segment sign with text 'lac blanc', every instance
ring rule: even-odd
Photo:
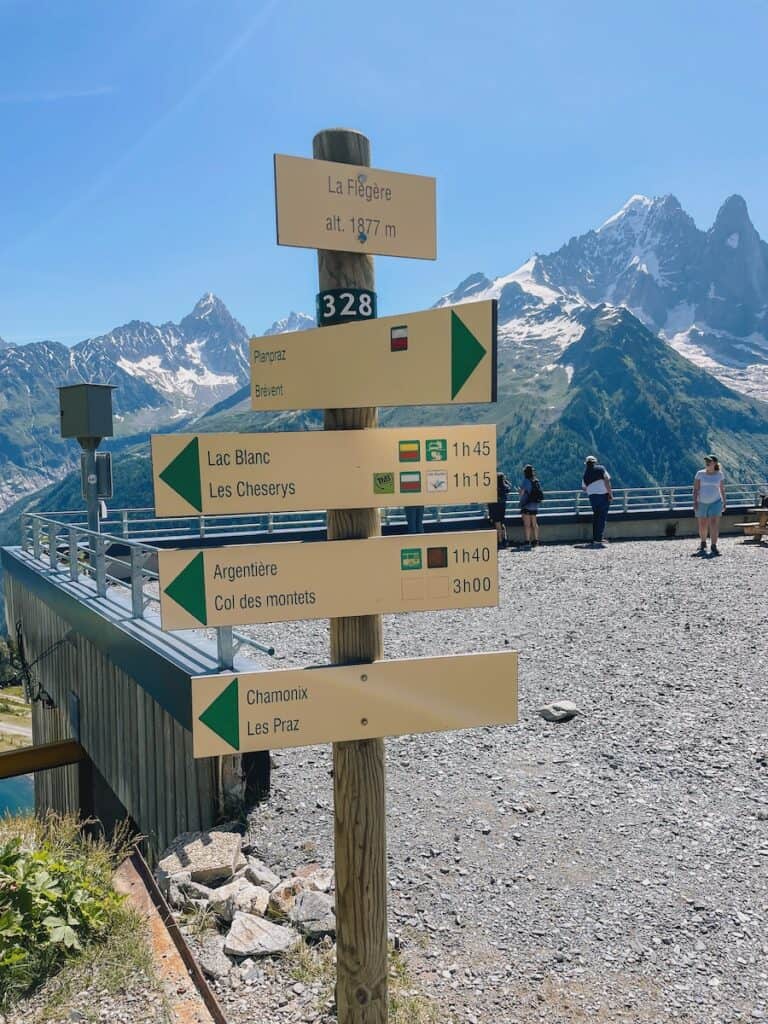
[[[286,432],[251,434],[153,435],[152,452],[155,504],[157,516],[185,516],[195,511],[207,515],[221,515],[325,509],[401,506],[419,504],[457,504],[496,501],[496,448],[495,425],[367,430]]]
[[[369,167],[282,155],[275,155],[275,179],[277,243],[283,245],[329,250],[428,259],[436,259],[436,182],[434,178],[380,170]]]
[[[401,612],[495,606],[499,600],[496,532],[484,530],[439,534],[395,536],[356,540],[247,544],[201,550],[160,550],[158,557],[162,629],[169,630]]]
[[[488,403],[496,401],[496,300],[487,300],[397,316],[252,339],[250,345],[252,409],[276,410]]]
[[[432,658],[384,661],[369,664],[196,677],[192,677],[193,753],[195,758],[286,747],[517,723],[517,654],[511,651]]]

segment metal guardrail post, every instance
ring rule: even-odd
[[[95,551],[95,569],[96,587],[98,596],[102,597],[106,596],[106,561],[105,552],[106,546],[104,537],[99,536],[91,539],[95,541],[94,549]]]
[[[435,520],[437,523],[441,523],[442,511],[441,506],[436,506],[435,513]]]
[[[267,532],[270,533],[274,532],[274,516],[271,512],[267,516]]]
[[[217,653],[220,670],[233,670],[234,666],[234,646],[233,627],[221,626],[216,629],[217,641]]]
[[[200,515],[198,520],[199,532],[199,537],[204,540],[206,533],[206,520],[204,515]]]
[[[121,533],[124,538],[127,538],[129,535],[128,510],[122,510],[121,515]]]
[[[625,488],[623,491],[623,511],[628,513],[629,497],[628,489]]]
[[[27,516],[22,512],[21,519],[21,543],[22,549],[26,554],[29,549],[28,531],[29,525]]]
[[[41,560],[42,553],[41,536],[41,525],[39,520],[35,518],[32,521],[33,545],[33,553],[35,560]]]
[[[144,552],[136,546],[131,546],[130,551],[131,606],[133,618],[142,618],[144,613],[143,571],[144,563]]]
[[[50,523],[48,529],[48,554],[50,567],[55,570],[57,566],[57,552],[58,530],[57,524]]]
[[[69,576],[72,581],[76,581],[78,577],[78,553],[77,532],[73,527],[68,530],[69,555]]]

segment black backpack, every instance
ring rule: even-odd
[[[544,494],[538,479],[534,478],[532,482],[532,486],[528,500],[530,502],[539,504],[544,501]]]

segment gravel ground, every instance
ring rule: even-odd
[[[520,721],[518,726],[392,739],[387,742],[390,932],[402,938],[411,972],[440,1006],[440,1020],[489,1024],[539,1021],[727,1024],[768,1018],[768,717],[765,688],[768,551],[726,538],[720,559],[693,559],[694,540],[617,543],[600,550],[555,546],[500,554],[500,609],[386,617],[385,641],[388,658],[510,648],[520,651]],[[283,874],[310,857],[332,863],[332,788],[329,747],[276,751],[272,799],[251,816],[251,839],[261,856]],[[323,662],[327,651],[327,624],[306,622],[258,628],[258,637],[275,642],[285,667]],[[291,979],[277,968],[265,988],[223,996],[231,1022],[286,1020]],[[583,713],[567,724],[546,724],[535,711],[554,697],[574,700]]]

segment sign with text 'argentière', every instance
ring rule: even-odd
[[[159,550],[158,563],[162,628],[171,630],[388,613],[495,606],[499,600],[496,532],[484,530],[439,534],[394,536],[355,540],[238,545],[200,550]]]
[[[517,719],[517,654],[513,651],[377,662],[370,664],[192,677],[193,754],[196,758],[279,748],[515,723]]]
[[[250,344],[252,409],[267,411],[324,408],[491,403],[496,401],[496,300],[488,300],[374,320],[253,339]]]
[[[436,183],[434,178],[387,171],[342,163],[281,155],[274,157],[277,237],[278,244],[327,250],[428,259],[436,259]]]
[[[399,429],[186,435],[168,434],[152,436],[152,457],[156,516],[184,516],[194,512],[210,515],[223,515],[325,509],[404,506],[418,504],[455,504],[496,501],[496,429],[489,424],[454,427],[410,427]]]

